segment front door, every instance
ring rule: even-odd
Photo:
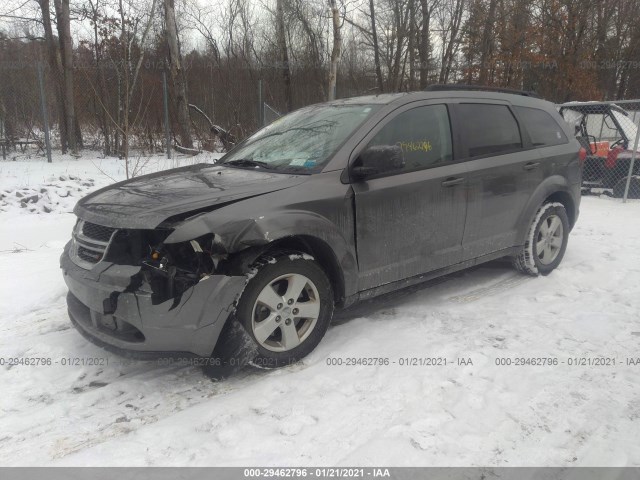
[[[466,176],[464,166],[453,162],[452,138],[448,109],[445,105],[412,105],[399,108],[365,139],[366,148],[378,145],[396,145],[402,148],[405,163],[403,169],[389,174],[353,183],[355,198],[357,250],[361,291],[435,270],[461,261],[466,208]]]

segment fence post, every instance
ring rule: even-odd
[[[262,84],[262,80],[261,78],[258,82],[258,128],[260,128],[264,126],[264,112],[263,99]]]
[[[163,85],[163,105],[164,115],[165,137],[167,154],[167,158],[170,159],[172,158],[171,148],[170,131],[169,121],[168,100],[168,92],[166,71],[162,71]]]
[[[633,173],[634,164],[637,156],[637,152],[640,138],[640,122],[636,125],[637,131],[635,138],[633,150],[630,163],[629,170],[627,178],[623,198],[623,203],[626,203],[628,196],[628,192],[630,187],[631,177]]]
[[[48,116],[45,93],[43,76],[43,72],[42,63],[38,61],[37,66],[37,70],[40,93],[41,101],[41,110],[43,119],[43,123],[45,142],[45,146],[47,158],[48,163],[52,163],[51,149],[49,129],[49,125]]]

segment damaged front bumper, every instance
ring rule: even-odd
[[[88,339],[101,346],[128,356],[147,357],[158,354],[183,353],[206,357],[211,355],[224,325],[246,285],[246,276],[211,275],[203,279],[177,297],[159,303],[152,301],[152,291],[147,291],[133,280],[139,274],[141,267],[114,264],[106,261],[99,262],[89,271],[73,263],[69,255],[70,241],[66,246],[60,260],[64,279],[69,289],[67,300],[69,315],[74,326]]]

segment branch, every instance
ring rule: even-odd
[[[345,17],[344,16],[344,21],[355,27],[362,33],[370,37],[372,36],[372,32],[363,27],[355,22]]]
[[[181,153],[182,153],[194,156],[199,154],[203,152],[197,149],[192,149],[181,146],[179,143],[175,142],[174,149]]]
[[[144,48],[144,44],[148,35],[155,11],[157,0],[153,0],[149,17],[148,21],[140,41],[140,55],[133,75],[131,89],[129,93],[129,102],[131,101],[135,88],[140,69],[143,62],[145,49]],[[131,47],[129,51],[131,51]]]
[[[28,17],[16,16],[12,15],[0,14],[0,18],[6,18],[18,20],[31,21],[41,24],[43,23],[42,20],[32,17]]]

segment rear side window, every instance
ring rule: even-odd
[[[448,112],[445,105],[428,105],[414,108],[399,114],[388,122],[373,138],[369,143],[368,147],[383,145],[396,145],[402,148],[405,162],[403,172],[414,171],[437,166],[452,161],[452,148],[451,133]]]
[[[513,115],[508,107],[503,105],[479,104],[460,104],[458,107],[463,125],[465,139],[469,149],[469,157],[504,153],[522,148],[522,141],[518,125]]]
[[[516,112],[524,125],[531,138],[533,145],[537,147],[545,146],[549,146],[567,143],[567,138],[562,129],[554,118],[548,113],[542,110],[536,108],[522,107],[515,107]]]

